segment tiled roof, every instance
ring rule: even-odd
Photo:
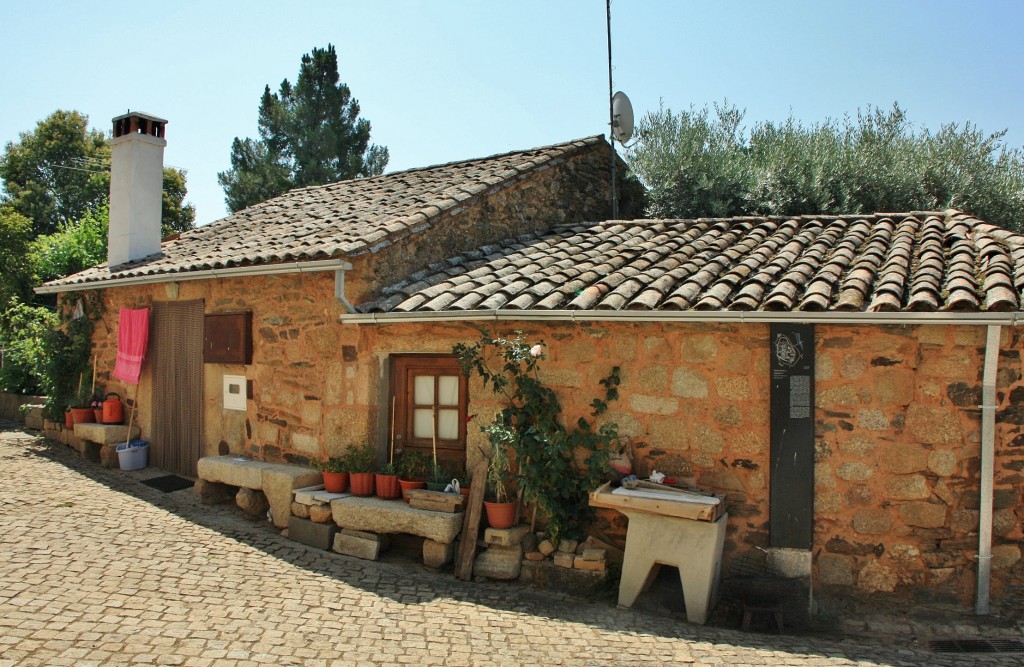
[[[497,243],[450,259],[387,289],[380,299],[359,308],[364,312],[419,312],[488,310],[803,311],[1020,311],[1024,277],[1024,237],[952,210],[943,212],[884,213],[846,216],[748,217],[720,219],[615,221],[557,227],[546,233]]]
[[[257,264],[345,258],[377,251],[399,239],[428,227],[435,219],[464,205],[468,200],[515,183],[533,173],[555,165],[588,148],[606,142],[600,135],[555,145],[378,176],[298,189],[238,212],[216,222],[182,233],[179,237],[161,243],[161,254],[109,269],[105,263],[47,285],[78,284],[156,274],[165,274]]]

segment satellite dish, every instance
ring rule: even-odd
[[[612,135],[614,139],[623,144],[629,141],[633,134],[634,126],[634,116],[631,102],[625,93],[619,91],[614,94],[612,98]]]

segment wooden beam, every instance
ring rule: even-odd
[[[455,575],[459,580],[471,581],[481,517],[487,477],[488,461],[481,457],[473,467],[472,476],[473,481],[468,500],[466,513],[455,568]]]

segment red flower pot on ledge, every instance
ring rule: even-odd
[[[325,491],[329,493],[343,493],[347,490],[349,483],[349,472],[334,472],[322,471],[322,474]]]
[[[511,502],[501,503],[484,501],[484,505],[489,526],[493,528],[500,529],[509,528],[516,524],[517,514],[517,502]]]
[[[360,473],[352,472],[349,475],[350,492],[356,496],[366,497],[374,495],[375,481],[375,473],[369,472]]]
[[[376,473],[376,495],[380,498],[389,500],[399,498],[402,494],[399,482],[399,477],[396,475],[391,475]]]
[[[399,479],[399,484],[401,488],[402,497],[405,503],[410,503],[410,498],[407,492],[413,490],[426,488],[426,481],[418,481]]]

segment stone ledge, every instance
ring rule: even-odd
[[[139,436],[140,430],[138,426],[133,425],[129,436],[129,427],[125,425],[108,425],[93,423],[80,423],[74,425],[74,434],[83,440],[103,445],[116,445]]]
[[[415,535],[446,544],[452,542],[460,535],[464,513],[451,513],[414,509],[400,501],[385,500],[374,497],[352,497],[333,500],[331,506],[334,521],[343,528],[386,534],[391,533],[405,533]]]
[[[304,466],[279,463],[271,463],[230,456],[206,457],[199,459],[197,466],[197,476],[205,481],[252,489],[258,489],[263,491],[268,500],[274,525],[280,529],[288,526],[293,489],[312,486],[321,480],[321,473]]]

